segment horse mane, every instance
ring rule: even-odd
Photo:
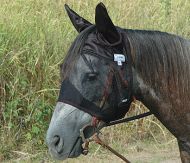
[[[140,75],[146,83],[148,85],[155,90],[160,92],[168,96],[165,98],[170,98],[174,92],[176,98],[185,97],[189,98],[190,86],[190,41],[175,35],[163,32],[157,31],[132,30],[125,30],[128,39],[131,45],[131,49],[133,57],[135,56],[134,64],[135,68]]]

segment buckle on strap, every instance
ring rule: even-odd
[[[88,127],[93,129],[93,133],[99,133],[98,127],[100,122],[100,120],[98,118],[94,117],[92,117],[92,119],[91,123],[90,123],[86,125],[82,128],[80,130],[80,136],[82,139],[82,140],[84,143],[89,141],[89,138],[86,138],[84,132],[86,131],[84,130],[88,128]]]

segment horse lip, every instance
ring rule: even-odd
[[[60,160],[64,160],[68,158],[73,158],[77,157],[81,154],[82,154],[81,150],[79,150],[78,152],[74,151],[74,150],[78,143],[79,144],[80,142],[81,146],[81,148],[82,150],[82,142],[80,137],[78,137],[72,147],[70,151],[70,152],[65,153],[59,152],[54,148],[49,148],[49,151],[52,157],[54,157],[56,159]]]
[[[60,160],[64,160],[68,158],[69,154],[69,152],[65,153],[60,154],[62,153],[56,151],[55,149],[51,148],[49,150],[51,156],[56,159]]]
[[[65,151],[64,148],[64,146],[69,146],[67,145],[69,144],[65,144],[65,142],[63,147],[62,145],[62,149],[57,150],[57,149],[54,145],[57,140],[57,138],[51,139],[49,138],[51,137],[47,137],[46,140],[46,142],[48,146],[50,155],[54,158],[58,160],[64,160],[68,158],[73,158],[78,157],[81,153],[82,155],[82,138],[79,136],[74,138],[74,143],[71,144],[73,144],[71,148],[70,146],[70,150]],[[77,149],[74,148],[76,147]]]
[[[73,146],[68,156],[69,158],[73,158],[78,157],[81,153],[82,155],[82,142],[81,137],[77,137],[77,138],[74,144],[73,145]],[[80,152],[77,152],[77,155],[75,151],[74,153],[74,150],[78,143],[80,143],[80,148],[81,146]]]

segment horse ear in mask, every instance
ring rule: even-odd
[[[69,7],[69,6],[65,4],[65,8],[70,19],[72,23],[75,28],[79,33],[88,27],[92,25],[92,24],[80,16],[70,8]]]
[[[120,83],[116,82],[118,94],[119,94],[118,98],[118,107],[120,108],[124,107],[124,109],[121,109],[121,112],[126,110],[126,104],[131,102],[131,90],[130,86],[132,85],[132,71],[131,66],[130,49],[128,40],[124,38],[123,39],[120,33],[119,33],[116,27],[109,16],[106,8],[103,3],[99,3],[96,7],[95,14],[95,20],[97,31],[97,33],[101,39],[101,40],[105,42],[105,44],[109,45],[115,50],[114,53],[119,53],[124,57],[125,55],[125,60],[126,64],[122,66],[117,66],[115,67],[116,71],[121,72],[121,69],[125,69],[126,71],[125,77],[119,73],[116,74],[118,75],[115,75],[115,81],[123,81]],[[115,54],[113,54],[113,59],[115,56]],[[126,83],[128,83],[128,86],[126,86]],[[123,47],[127,46],[127,48]]]
[[[102,35],[106,41],[110,43],[110,44],[114,44],[120,41],[121,37],[115,26],[112,21],[108,14],[107,10],[103,3],[99,3],[96,7],[95,16],[95,22],[98,33]]]

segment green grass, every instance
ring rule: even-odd
[[[77,34],[70,22],[68,17],[64,9],[64,4],[67,3],[77,12],[93,23],[94,21],[94,10],[98,0],[85,1],[79,0],[77,1],[71,0],[0,0],[0,95],[0,161],[4,160],[15,159],[20,156],[15,150],[34,155],[40,151],[45,152],[47,149],[44,140],[46,132],[57,97],[59,90],[59,65],[62,61],[71,43]],[[115,24],[122,27],[136,29],[140,29],[159,30],[177,34],[190,39],[190,32],[189,28],[190,20],[190,2],[182,0],[119,0],[115,1],[107,0],[101,0],[106,5]],[[125,137],[125,143],[134,142],[139,139],[151,140],[159,144],[162,141],[166,142],[171,139],[170,135],[166,129],[152,117],[147,119],[138,121],[127,126],[123,125],[110,128],[107,134],[112,145],[116,147],[120,145],[121,140]],[[137,108],[134,113],[141,112]]]

